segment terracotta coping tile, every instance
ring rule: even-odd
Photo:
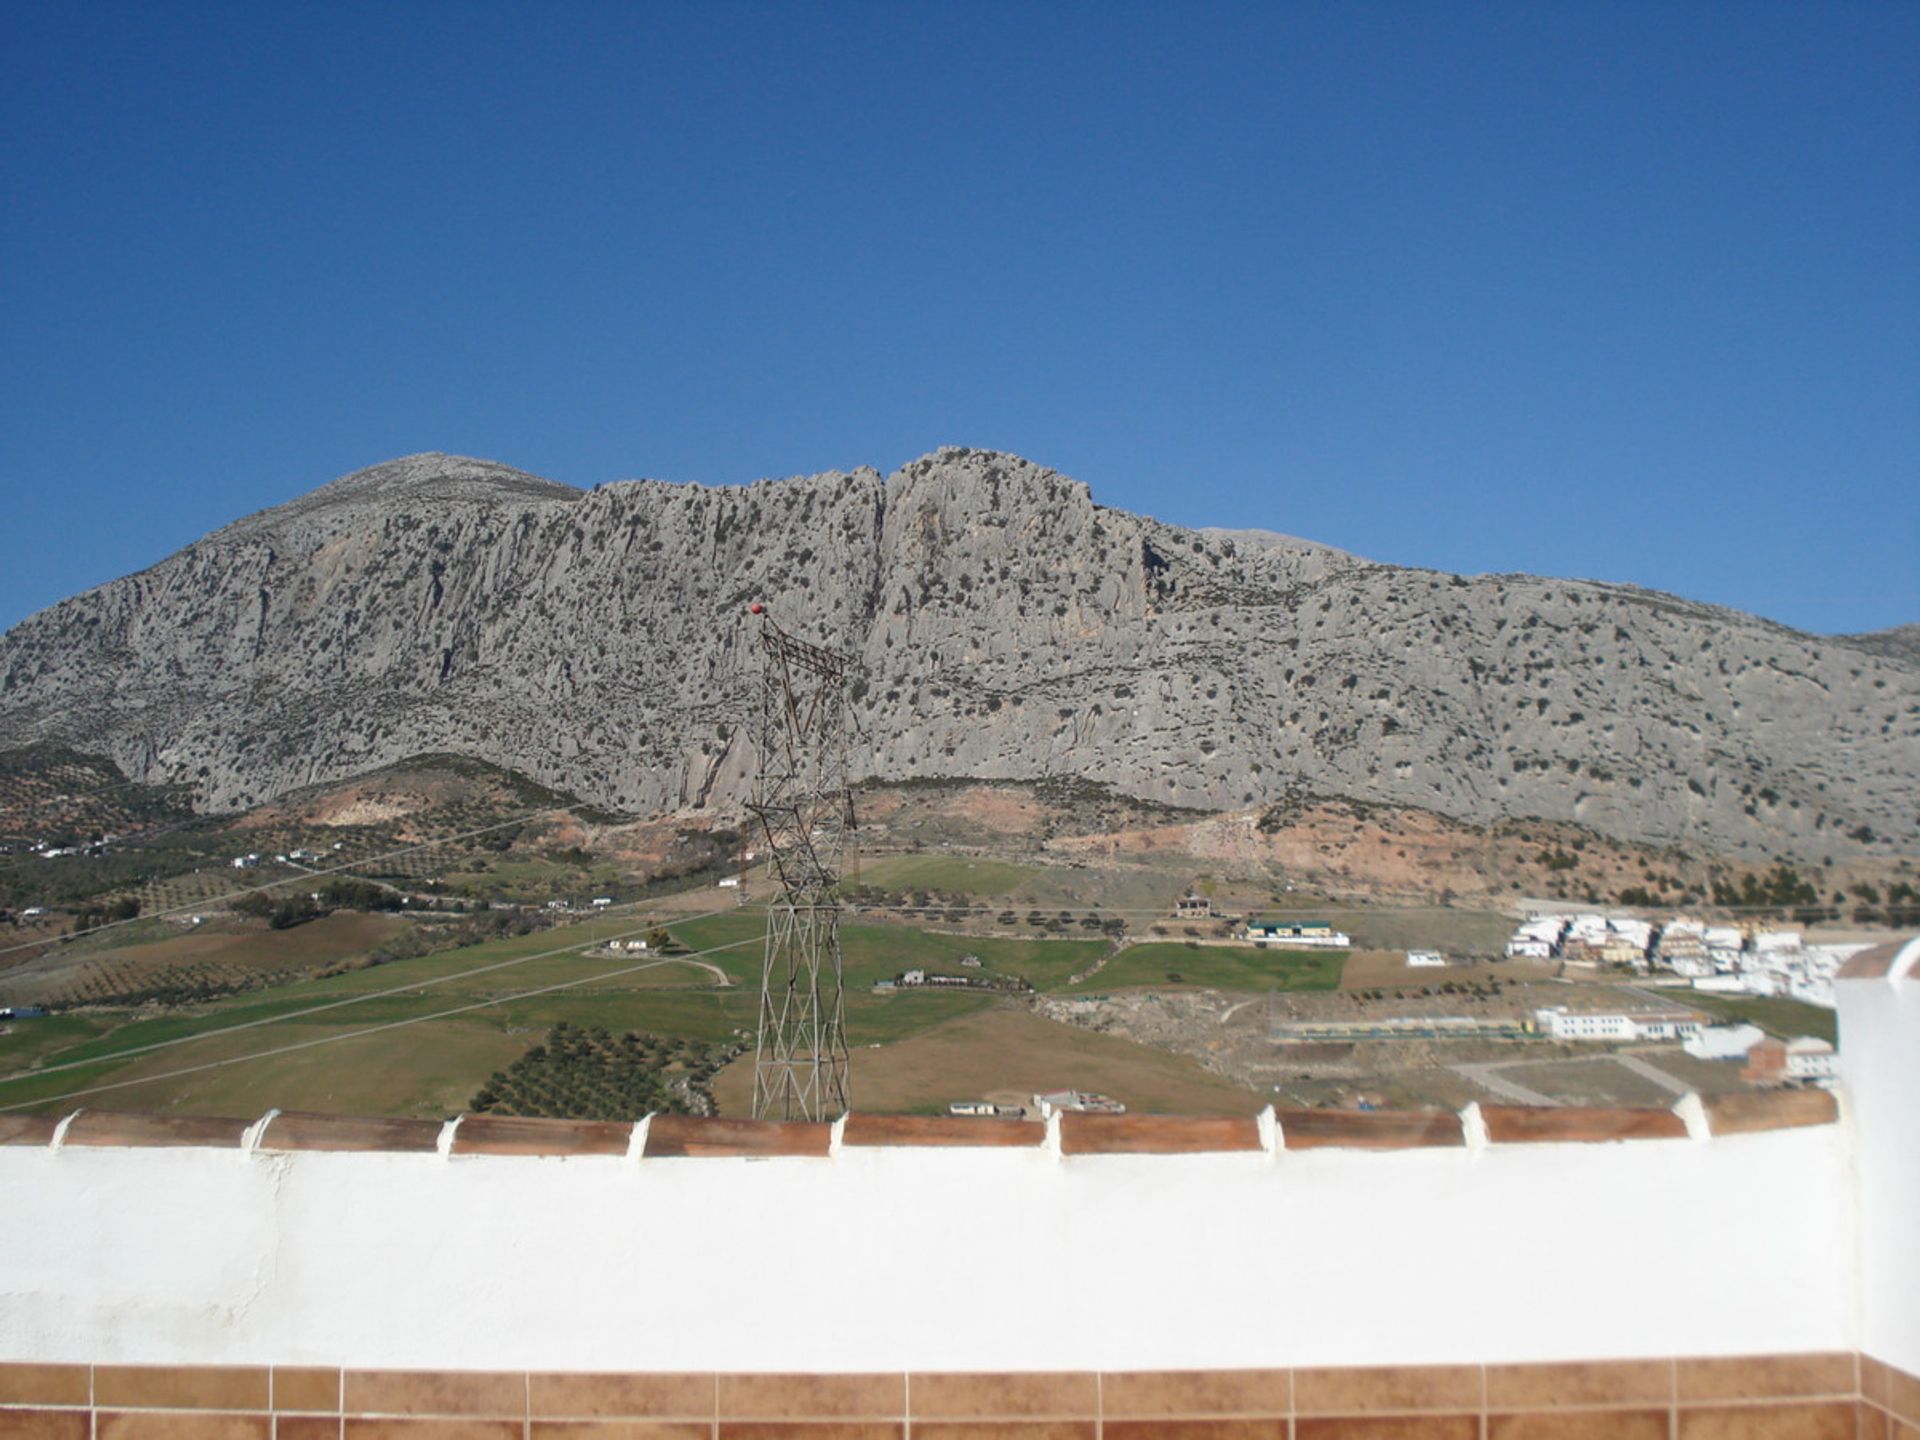
[[[916,1116],[854,1113],[847,1118],[841,1142],[850,1147],[1038,1147],[1045,1142],[1046,1126],[1018,1119],[956,1116]]]
[[[1259,1150],[1263,1148],[1256,1117],[1195,1117],[1156,1115],[1105,1115],[1068,1111],[1061,1115],[1061,1146],[1063,1154],[1178,1154]]]
[[[1617,1409],[1549,1412],[1490,1413],[1487,1418],[1486,1440],[1670,1440],[1670,1412],[1664,1408]]]
[[[1899,939],[1871,947],[1852,956],[1837,971],[1838,979],[1861,979],[1884,978],[1889,974],[1894,961],[1902,949],[1916,937],[1906,936]],[[1906,976],[1909,980],[1920,979],[1920,967],[1917,967]]]
[[[1300,1415],[1347,1415],[1378,1411],[1433,1411],[1480,1410],[1484,1385],[1480,1365],[1463,1364],[1360,1367],[1304,1367],[1293,1372],[1295,1414]]]
[[[761,1121],[662,1114],[651,1119],[643,1153],[647,1158],[701,1156],[772,1156],[825,1158],[829,1153],[831,1125],[824,1122]]]
[[[901,1372],[836,1374],[802,1373],[722,1373],[718,1378],[717,1394],[718,1416],[722,1421],[759,1419],[787,1421],[865,1417],[902,1417],[906,1412],[907,1395],[906,1376]]]
[[[1710,1133],[1717,1136],[1835,1123],[1838,1117],[1837,1101],[1829,1091],[1817,1089],[1736,1093],[1703,1097]]]
[[[365,1151],[434,1152],[443,1122],[431,1120],[358,1117],[300,1112],[281,1112],[270,1121],[259,1143],[262,1149],[289,1151]]]
[[[1324,1109],[1288,1109],[1277,1111],[1284,1147],[1289,1150],[1329,1147],[1384,1149],[1464,1146],[1465,1140],[1461,1116],[1451,1111],[1351,1111]]]
[[[46,1115],[10,1115],[0,1115],[0,1145],[48,1145],[61,1117]]]
[[[1487,1404],[1490,1409],[1541,1410],[1569,1406],[1625,1406],[1670,1403],[1674,1386],[1673,1361],[1666,1359],[1491,1364],[1486,1367]]]
[[[1686,1123],[1670,1110],[1626,1108],[1481,1105],[1481,1114],[1492,1143],[1591,1142],[1687,1137]]]
[[[1910,1425],[1920,1426],[1920,1377],[1893,1366],[1882,1363],[1881,1368],[1885,1399],[1880,1403],[1898,1419]]]
[[[214,1148],[238,1148],[252,1120],[155,1113],[81,1110],[67,1127],[63,1144],[78,1146],[184,1146]]]
[[[1708,1407],[1683,1407],[1676,1411],[1677,1440],[1856,1440],[1853,1400],[1810,1403],[1780,1403],[1761,1406],[1739,1405]]]
[[[913,1372],[908,1388],[909,1408],[918,1432],[922,1418],[977,1419],[1029,1416],[1092,1417],[1099,1406],[1099,1386],[1093,1372],[993,1372],[989,1373]]]
[[[271,1373],[271,1407],[277,1412],[289,1411],[339,1413],[343,1374],[339,1368],[310,1366],[276,1366]]]
[[[587,1155],[626,1156],[630,1145],[633,1123],[487,1115],[463,1115],[454,1133],[452,1155],[570,1156]]]
[[[1852,1352],[1816,1352],[1812,1353],[1693,1358],[1679,1358],[1675,1363],[1675,1395],[1680,1404],[1705,1401],[1738,1401],[1785,1397],[1844,1396],[1851,1398],[1856,1394],[1856,1361]]]
[[[1292,1409],[1291,1371],[1286,1369],[1107,1372],[1101,1376],[1101,1411],[1103,1418],[1186,1416],[1286,1416]]]
[[[343,1407],[348,1416],[365,1414],[482,1417],[522,1419],[527,1415],[527,1380],[524,1372],[381,1370],[346,1369],[343,1376]]]
[[[1180,1419],[1156,1418],[1149,1420],[1104,1420],[1101,1429],[1102,1440],[1287,1440],[1291,1432],[1288,1420],[1284,1418]],[[921,1429],[917,1424],[915,1432],[917,1437]]]
[[[87,1405],[90,1401],[91,1376],[88,1364],[20,1363],[0,1363],[0,1405],[34,1404],[39,1405]]]
[[[529,1414],[536,1420],[543,1418],[578,1419],[696,1417],[709,1428],[717,1410],[717,1379],[713,1373],[532,1372],[529,1376]]]
[[[99,1365],[94,1369],[94,1403],[97,1408],[226,1410],[266,1411],[269,1404],[269,1372],[267,1367],[141,1365]]]

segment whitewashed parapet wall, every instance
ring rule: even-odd
[[[1486,1117],[1469,1110],[1461,1143],[1396,1149],[1288,1148],[1285,1120],[1264,1119],[1252,1148],[1220,1153],[1063,1153],[1058,1121],[1043,1144],[993,1148],[837,1143],[826,1156],[647,1156],[644,1130],[625,1155],[459,1155],[452,1127],[428,1150],[290,1151],[249,1143],[210,1148],[54,1143],[0,1145],[0,1221],[12,1249],[0,1278],[0,1353],[11,1359],[572,1370],[1054,1370],[1365,1364],[1830,1351],[1854,1347],[1860,1305],[1849,1128],[1843,1122],[1712,1135],[1695,1100],[1677,1137],[1592,1143],[1489,1143]]]
[[[1920,938],[1850,963],[1834,987],[1842,1037],[1842,1064],[1854,1152],[1859,1290],[1859,1349],[1911,1373],[1920,1373]]]

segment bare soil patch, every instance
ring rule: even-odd
[[[999,1097],[1027,1102],[1035,1092],[1070,1087],[1110,1095],[1136,1112],[1247,1115],[1265,1106],[1267,1096],[1207,1072],[1191,1058],[1049,1020],[1021,1008],[1006,1005],[967,1016],[894,1044],[855,1051],[851,1060],[854,1107],[864,1111],[944,1112],[951,1101]],[[745,1115],[750,1110],[753,1058],[749,1053],[722,1070],[712,1087],[722,1114]]]

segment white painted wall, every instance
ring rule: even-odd
[[[1059,1157],[1047,1151],[842,1150],[831,1160],[520,1158],[0,1146],[0,1355],[16,1360],[337,1363],[385,1367],[762,1370],[1159,1368],[1545,1359],[1846,1349],[1855,1343],[1854,1212],[1845,1129],[1832,1126],[1716,1139],[1396,1152],[1320,1151],[1181,1157]]]
[[[1920,939],[1900,951],[1888,979],[1837,980],[1834,987],[1841,1031],[1840,1070],[1855,1146],[1859,1292],[1859,1349],[1912,1373],[1920,1373],[1920,976],[1900,978],[1920,965]]]

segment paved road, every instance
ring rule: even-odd
[[[1561,1103],[1514,1080],[1507,1079],[1498,1072],[1512,1062],[1473,1064],[1463,1063],[1450,1066],[1455,1072],[1504,1100],[1526,1105],[1553,1106]]]
[[[1638,1056],[1627,1052],[1616,1052],[1611,1057],[1616,1063],[1677,1096],[1684,1096],[1690,1093],[1692,1087]]]

